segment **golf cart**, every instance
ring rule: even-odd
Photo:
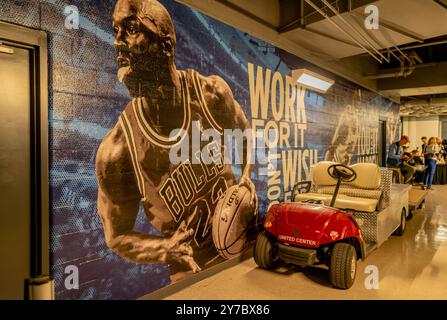
[[[257,237],[254,249],[254,259],[260,268],[271,269],[276,267],[280,260],[305,267],[317,264],[325,264],[329,269],[331,283],[336,287],[346,289],[353,285],[357,271],[357,262],[359,258],[363,260],[393,234],[402,235],[405,230],[408,213],[408,192],[410,187],[406,185],[391,185],[392,172],[385,168],[379,168],[376,164],[362,163],[348,166],[332,162],[325,161],[316,164],[311,171],[311,181],[303,181],[294,186],[292,196],[293,202],[275,204],[270,207],[263,224],[264,229]]]

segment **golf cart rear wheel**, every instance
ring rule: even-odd
[[[277,266],[278,259],[277,259],[274,245],[268,236],[264,231],[258,234],[254,248],[254,259],[258,266],[264,269],[271,269]]]
[[[401,222],[399,227],[394,231],[393,235],[398,236],[402,236],[404,233],[406,229],[406,224],[407,220],[406,216],[406,212],[405,208],[402,208],[401,218]]]
[[[353,284],[356,276],[357,268],[357,258],[356,249],[352,245],[345,243],[338,243],[334,245],[332,250],[329,270],[331,283],[336,287],[342,289],[349,289]]]
[[[408,221],[412,219],[413,218],[415,209],[409,209],[409,214],[407,218],[405,219]]]
[[[425,200],[423,200],[417,208],[417,209],[421,209],[425,207]]]

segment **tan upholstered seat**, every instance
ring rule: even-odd
[[[379,199],[380,199],[381,194],[381,190],[368,190],[350,186],[342,185],[339,189],[339,194],[349,195],[349,196],[362,198]],[[334,193],[335,187],[336,186],[329,186],[325,187],[319,187],[318,189],[318,193],[331,195]]]
[[[375,212],[378,203],[378,199],[373,199],[354,197],[338,194],[334,207],[336,208],[364,212]],[[325,205],[329,206],[332,199],[332,195],[321,194],[317,193],[305,193],[301,194],[297,194],[294,201],[315,200],[322,200]]]
[[[380,169],[377,165],[369,163],[361,163],[350,166],[356,172],[357,177],[353,182],[341,184],[337,198],[334,206],[337,208],[365,212],[374,212],[377,208],[382,192],[380,188],[381,184],[381,173]],[[325,205],[330,205],[335,186],[337,181],[329,175],[327,169],[332,165],[337,163],[327,161],[323,161],[315,165],[312,171],[312,178],[313,192],[300,194],[296,194],[295,201],[314,200],[319,200],[323,201]]]
[[[329,206],[331,201],[332,197],[331,195],[316,193],[309,192],[309,193],[296,194],[295,198],[295,202],[298,202],[308,200],[316,200],[323,201],[325,205]]]

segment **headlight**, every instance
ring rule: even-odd
[[[266,216],[264,223],[264,227],[267,228],[271,228],[273,225],[275,221],[275,213],[269,211]]]

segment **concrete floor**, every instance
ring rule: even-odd
[[[269,271],[258,268],[253,259],[249,259],[234,267],[225,270],[211,277],[194,284],[168,297],[167,299],[281,299],[287,300],[292,299],[447,299],[447,186],[436,185],[427,197],[425,209],[417,210],[413,218],[407,225],[407,229],[403,237],[392,237],[370,255],[364,262],[359,261],[356,282],[350,290],[342,290],[334,288],[329,283],[327,270],[315,267],[301,268],[289,268],[281,267],[274,271]],[[378,266],[379,273],[379,289],[365,289],[365,283],[366,276],[365,268],[370,265]]]

